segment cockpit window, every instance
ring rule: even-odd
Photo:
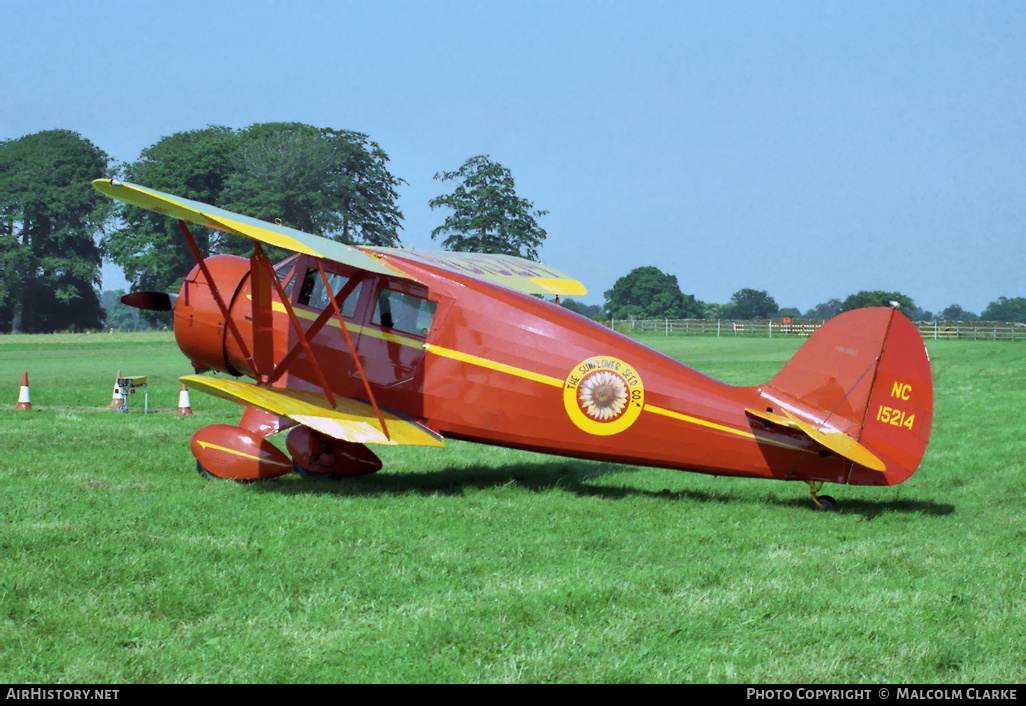
[[[379,326],[422,337],[426,337],[430,331],[436,307],[436,303],[420,297],[391,290],[383,289],[379,291],[372,322]]]
[[[299,255],[294,255],[279,263],[274,267],[277,278],[282,285],[287,299],[291,296],[291,292],[295,279],[296,261]]]
[[[310,268],[306,273],[298,298],[298,303],[322,310],[330,305],[329,295],[325,289],[323,280],[318,269]],[[350,319],[354,316],[363,284],[362,280],[341,304],[340,308],[343,316]],[[333,295],[338,294],[350,279],[340,274],[326,274]]]

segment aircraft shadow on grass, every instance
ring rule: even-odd
[[[614,500],[636,497],[672,502],[688,501],[727,504],[762,503],[775,506],[807,509],[811,503],[805,493],[785,498],[770,494],[756,498],[746,497],[730,491],[710,492],[703,490],[653,490],[622,484],[615,485],[597,484],[588,481],[609,475],[643,473],[646,469],[598,463],[576,463],[572,461],[539,461],[495,467],[480,465],[417,473],[376,474],[336,480],[312,477],[285,482],[275,479],[254,484],[259,491],[283,494],[333,494],[342,496],[407,495],[413,494],[462,496],[467,489],[482,490],[513,486],[534,492],[558,490],[584,497],[596,497]],[[847,514],[859,514],[870,520],[883,515],[895,513],[943,516],[956,512],[952,504],[913,499],[871,500],[841,498],[841,509]]]

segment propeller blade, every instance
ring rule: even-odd
[[[136,292],[124,295],[120,299],[121,302],[129,306],[143,310],[158,311],[172,311],[178,296],[177,294],[171,294],[163,292]]]

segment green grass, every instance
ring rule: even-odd
[[[1018,414],[1026,405],[1026,346],[1006,343],[932,342],[937,414],[930,448],[920,473],[896,488],[828,487],[841,503],[840,513],[813,513],[804,485],[723,478],[561,459],[456,442],[441,450],[383,449],[384,470],[372,476],[332,484],[293,476],[251,485],[202,481],[187,447],[189,435],[203,424],[236,422],[237,406],[193,393],[194,418],[177,418],[178,376],[191,371],[169,334],[0,338],[0,489],[4,498],[0,536],[0,682],[942,682],[958,683],[1021,682],[1026,672],[1026,593],[1023,575],[1024,425]],[[766,381],[798,346],[794,340],[650,338],[644,341],[720,379],[741,385]],[[150,375],[150,415],[104,412],[118,371]],[[34,411],[13,412],[22,370],[29,371]]]

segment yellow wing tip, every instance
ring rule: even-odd
[[[494,283],[526,294],[537,295],[566,295],[583,296],[588,292],[583,284],[549,266],[513,255],[446,251],[442,252],[433,252],[361,246],[362,251],[376,253],[387,261],[392,258],[409,261],[413,264],[427,265],[475,279]],[[402,267],[397,261],[395,266]]]
[[[574,296],[583,296],[587,294],[587,290],[581,282],[567,278],[530,278],[530,281],[534,283],[549,293],[557,295]]]

